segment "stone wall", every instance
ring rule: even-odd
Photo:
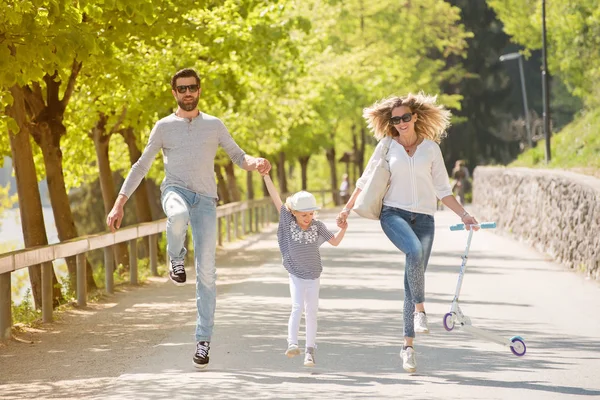
[[[489,221],[496,221],[499,229],[513,237],[529,244],[538,250],[551,256],[554,260],[583,273],[596,280],[600,280],[600,179],[588,176],[557,170],[538,170],[522,168],[478,167],[474,170],[473,203],[477,213]]]

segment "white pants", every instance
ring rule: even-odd
[[[305,311],[306,335],[306,347],[316,347],[317,318],[320,283],[320,279],[308,280],[299,278],[289,273],[290,292],[292,301],[292,309],[288,324],[288,344],[298,344],[298,337],[300,324],[303,312]]]

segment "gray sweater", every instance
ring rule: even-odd
[[[161,191],[170,186],[177,186],[203,195],[218,198],[214,169],[214,161],[219,144],[224,149],[234,163],[241,167],[244,160],[245,153],[234,141],[222,121],[215,117],[204,113],[200,113],[197,117],[192,119],[182,118],[172,114],[158,121],[151,132],[148,142],[141,156],[131,169],[119,193],[130,198],[133,193],[147,173],[158,151],[162,149],[165,172],[165,176],[161,186]]]

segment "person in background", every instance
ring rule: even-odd
[[[343,174],[342,179],[342,180],[339,191],[340,198],[342,203],[345,204],[348,200],[350,196],[349,190],[350,188],[349,183],[348,174]]]
[[[436,210],[436,196],[446,206],[456,213],[466,226],[477,224],[477,220],[467,212],[452,194],[448,175],[439,145],[450,123],[450,112],[436,102],[436,97],[420,93],[400,97],[392,96],[365,108],[363,115],[379,143],[375,149],[362,176],[357,181],[356,188],[337,219],[339,224],[346,221],[358,195],[373,173],[380,159],[385,156],[389,163],[391,175],[389,188],[384,197],[380,220],[381,227],[388,238],[405,255],[404,294],[403,316],[404,324],[404,342],[400,353],[405,371],[416,372],[416,358],[414,344],[415,333],[429,333],[425,307],[425,272],[431,252],[435,232],[434,214]],[[383,138],[391,140],[387,154],[383,154]]]
[[[470,181],[469,183],[470,176],[469,171],[464,160],[458,160],[455,162],[455,166],[452,172],[452,177],[455,181],[455,182],[452,188],[452,191],[455,196],[457,200],[461,205],[465,205],[465,194],[470,188]]]

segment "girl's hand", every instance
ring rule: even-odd
[[[337,220],[337,226],[342,229],[347,229],[348,225],[348,222],[346,220],[342,221],[341,220]]]

